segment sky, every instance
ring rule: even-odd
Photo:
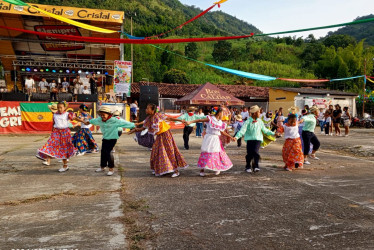
[[[229,0],[222,4],[220,10],[247,22],[255,26],[264,33],[269,33],[329,25],[350,22],[359,16],[374,14],[374,0],[260,0]],[[180,0],[183,4],[190,5],[194,5],[202,9],[206,9],[219,0]],[[288,34],[283,36],[301,36],[306,37],[311,33],[317,38],[324,36],[330,31],[336,31],[338,28],[327,29]],[[217,6],[211,11],[218,10]]]

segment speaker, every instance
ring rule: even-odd
[[[50,97],[50,94],[48,93],[33,93],[30,99],[32,101],[48,101]]]
[[[112,85],[113,81],[113,76],[111,76],[107,75],[105,79],[105,85]]]
[[[27,99],[28,99],[26,94],[22,93],[3,93],[2,97],[3,101],[27,101]]]
[[[145,112],[147,105],[150,103],[158,105],[159,103],[159,96],[158,87],[156,86],[140,86],[140,90],[139,107],[139,121],[143,121],[146,117],[147,116]]]
[[[57,95],[57,100],[60,101],[72,102],[72,94],[70,93],[60,93],[58,94]]]
[[[79,94],[77,97],[77,101],[80,102],[97,102],[98,98],[98,95],[96,94]]]

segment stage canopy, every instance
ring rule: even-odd
[[[227,105],[231,106],[232,105],[239,105],[241,106],[245,104],[245,102],[220,89],[214,85],[208,82],[189,94],[179,99],[174,103],[177,105],[219,105],[223,102],[227,102]]]

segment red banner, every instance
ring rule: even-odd
[[[0,101],[0,134],[15,133],[22,133],[21,111],[20,110],[20,102],[2,101]]]

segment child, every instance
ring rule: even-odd
[[[98,146],[93,137],[90,129],[92,125],[86,125],[82,123],[79,130],[74,134],[72,138],[72,142],[77,150],[78,150],[78,156],[81,156],[88,152],[98,152]],[[79,108],[80,110],[80,114],[78,118],[83,120],[86,121],[93,117],[89,116],[88,109],[87,105],[81,104]]]
[[[260,115],[260,108],[256,105],[250,108],[251,117],[244,123],[241,129],[234,138],[237,140],[244,135],[244,139],[247,143],[246,169],[246,172],[250,173],[255,172],[260,172],[259,163],[260,156],[259,153],[260,146],[263,140],[263,133],[267,135],[274,135],[276,134],[265,127],[261,119],[259,119]],[[254,159],[253,164],[251,163]]]
[[[178,177],[180,174],[179,170],[188,167],[176,144],[170,131],[170,126],[164,121],[175,121],[182,122],[181,120],[173,118],[168,117],[158,112],[158,107],[154,104],[148,104],[146,109],[147,117],[145,120],[142,128],[136,128],[134,132],[139,132],[148,129],[148,133],[153,135],[157,135],[155,142],[152,147],[152,151],[151,155],[150,164],[152,172],[155,176],[159,176],[170,173],[173,173],[171,177]]]
[[[222,121],[223,113],[223,109],[220,107],[213,107],[212,110],[212,115],[204,119],[195,120],[187,122],[187,124],[198,122],[206,122],[207,124],[206,134],[204,137],[201,148],[201,154],[198,161],[198,168],[200,168],[200,176],[204,177],[205,175],[204,170],[205,168],[216,172],[216,175],[219,175],[221,171],[225,171],[231,168],[233,165],[223,148],[223,146],[220,140],[220,135],[222,134],[229,138],[234,139],[230,135],[225,132],[227,124]]]
[[[275,126],[277,125],[275,124],[274,123],[272,117],[273,115],[271,111],[268,112],[260,118],[263,121],[264,125],[267,129],[271,130],[272,125]],[[266,147],[271,143],[277,140],[275,139],[277,138],[272,137],[274,136],[269,136],[265,134],[263,134],[263,142],[261,143],[261,147],[262,149]]]
[[[324,114],[324,119],[325,117],[324,123],[324,127],[325,135],[328,136],[330,132],[331,122],[331,114],[329,110],[327,110]]]
[[[112,176],[114,173],[114,160],[111,156],[111,152],[113,149],[116,143],[119,138],[118,133],[118,128],[120,127],[131,128],[129,129],[135,128],[135,124],[124,120],[118,117],[112,117],[112,113],[109,107],[102,106],[99,111],[100,118],[92,119],[88,121],[79,120],[87,125],[91,124],[99,126],[102,132],[103,136],[101,151],[101,156],[100,167],[95,172],[104,172],[106,167],[109,167],[108,176]]]
[[[295,168],[302,168],[303,166],[304,158],[301,143],[300,135],[299,135],[297,118],[296,114],[291,113],[288,117],[288,122],[284,126],[284,133],[285,141],[282,152],[283,160],[285,164],[284,170],[291,171]]]
[[[234,136],[239,132],[244,123],[244,122],[241,115],[235,115],[235,121],[233,125],[231,125],[235,128],[234,132],[235,132]],[[241,138],[237,140],[237,147],[241,147],[242,138],[241,140]]]
[[[278,113],[276,120],[277,130],[278,134],[281,134],[279,135],[280,137],[283,133],[284,132],[283,125],[285,119],[281,110],[279,110]]]
[[[67,106],[66,102],[59,102],[57,105],[57,112],[53,114],[53,126],[52,133],[46,144],[38,150],[37,157],[45,160],[42,164],[49,166],[50,164],[51,158],[63,159],[63,167],[58,170],[60,172],[65,172],[70,169],[67,164],[69,158],[76,154],[76,150],[71,140],[69,125],[69,120],[74,120],[74,114],[72,113],[65,112]],[[49,106],[49,107],[53,113],[53,106]]]

